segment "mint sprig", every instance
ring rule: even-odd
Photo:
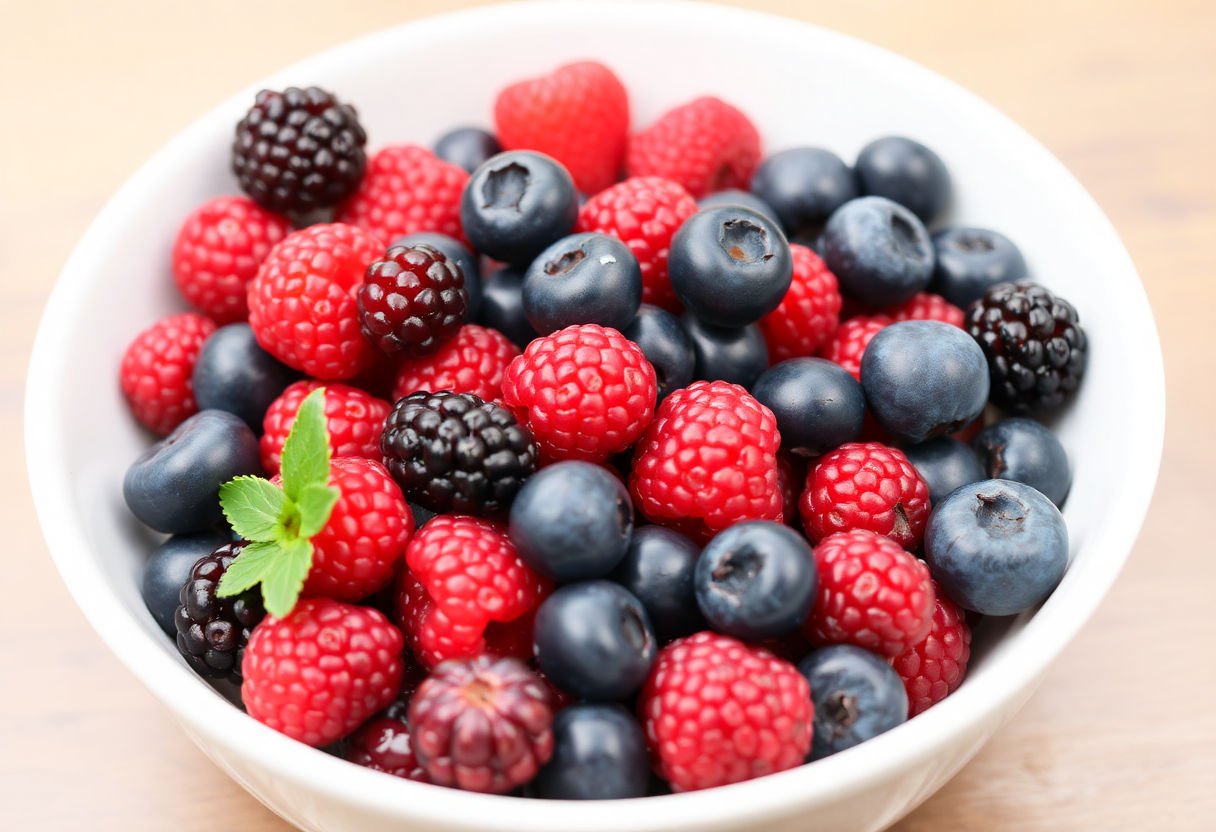
[[[220,504],[232,529],[249,543],[227,569],[216,591],[221,598],[236,595],[260,584],[266,610],[278,619],[288,615],[295,606],[312,563],[313,549],[311,538],[324,528],[341,493],[329,484],[330,450],[324,407],[324,388],[312,392],[301,405],[283,448],[281,468],[282,488],[261,477],[240,476],[220,486]]]

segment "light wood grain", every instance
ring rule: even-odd
[[[772,1],[750,5],[811,20],[876,42],[943,72],[995,103],[1047,144],[1080,178],[1109,213],[1140,267],[1160,325],[1167,360],[1170,421],[1160,485],[1147,524],[1125,573],[1097,615],[1051,671],[1041,691],[956,779],[896,828],[904,832],[941,830],[1207,830],[1216,814],[1216,616],[1216,564],[1209,529],[1216,449],[1211,378],[1216,218],[1216,6],[1206,2],[901,3]],[[214,830],[257,832],[287,828],[204,759],[147,693],[111,658],[71,603],[54,573],[33,517],[20,445],[22,388],[28,347],[47,292],[67,252],[107,197],[153,150],[211,105],[268,71],[371,29],[470,3],[289,0],[196,2],[0,2],[0,91],[6,114],[0,138],[0,438],[5,475],[0,515],[8,549],[0,581],[0,826],[7,829]]]

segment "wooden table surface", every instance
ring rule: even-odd
[[[773,0],[752,4],[855,34],[918,60],[989,99],[1036,135],[1083,181],[1116,224],[1141,271],[1157,316],[1167,360],[1170,428],[1156,500],[1128,567],[1092,622],[1061,658],[1026,709],[952,782],[896,828],[904,832],[967,830],[1211,830],[1216,822],[1216,552],[1209,529],[1215,461],[1211,320],[1216,293],[1216,6],[1204,0],[1141,2],[804,2]],[[4,829],[207,830],[262,832],[287,827],[211,765],[179,731],[159,705],[110,655],[71,603],[50,562],[30,505],[21,446],[21,403],[28,349],[47,293],[66,255],[111,192],[155,149],[210,106],[269,71],[363,32],[469,3],[275,0],[185,3],[0,1],[0,93],[6,111],[0,151],[0,439],[6,475],[0,516],[8,545],[0,583],[0,823]]]

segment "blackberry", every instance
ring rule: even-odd
[[[460,328],[468,311],[469,296],[461,269],[440,250],[430,245],[420,243],[412,246],[393,245],[382,258],[369,265],[363,285],[358,290],[357,298],[362,333],[386,355],[422,356],[434,351]]]
[[[263,90],[257,94],[254,104],[238,124],[232,149],[232,168],[242,189],[255,201],[272,211],[300,214],[335,205],[355,191],[364,173],[366,134],[353,108],[318,87],[299,88],[291,87],[283,91]]]
[[[1078,322],[1078,314],[1071,304],[1038,284],[1024,281],[995,285],[967,308],[966,328],[982,349],[988,362],[991,384],[990,396],[993,403],[1015,411],[1046,410],[1058,407],[1077,390],[1087,364],[1087,337]]]
[[[253,629],[263,618],[265,614],[259,590],[255,587],[231,598],[218,598],[216,592],[221,578],[246,544],[242,541],[223,545],[194,565],[180,591],[180,606],[175,610],[176,643],[179,651],[194,670],[201,675],[213,678],[226,678],[240,684],[243,654]]]
[[[536,471],[538,448],[530,432],[505,408],[470,394],[419,391],[398,401],[387,419],[380,443],[385,463],[409,500],[435,512],[480,515],[504,515],[526,479]]]

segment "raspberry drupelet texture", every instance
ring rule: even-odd
[[[531,342],[522,355],[511,361],[503,380],[503,401],[535,437],[545,462],[570,459],[601,462],[634,444],[653,417],[657,391],[655,370],[638,346],[614,329],[593,324],[574,325]]]
[[[626,171],[629,176],[660,176],[679,183],[696,199],[719,190],[738,188],[746,190],[761,157],[761,143],[759,133],[746,115],[731,105],[715,97],[701,97],[668,111],[655,122],[630,138],[626,159]]]
[[[382,712],[368,721],[343,743],[342,754],[344,759],[361,766],[417,782],[429,782],[429,778],[418,762],[413,750],[407,719],[408,698],[403,697],[397,699]]]
[[[390,584],[396,574],[414,527],[413,516],[400,490],[385,468],[378,462],[356,457],[340,458],[331,459],[329,485],[337,489],[341,495],[324,527],[311,538],[313,549],[312,563],[304,585],[303,594],[345,601],[357,601],[376,593]]]
[[[966,313],[966,329],[979,344],[988,360],[991,383],[991,399],[995,404],[1015,411],[1048,410],[1059,406],[1077,390],[1086,367],[1088,343],[1074,307],[1042,286],[1029,282],[999,284],[989,289],[984,296],[970,305]]]
[[[409,706],[408,720],[415,753],[432,783],[483,793],[505,793],[531,780],[553,754],[552,711],[548,691],[538,676],[516,659],[482,656],[471,659],[448,661],[439,666],[416,692]]]
[[[526,478],[536,470],[538,451],[532,435],[508,409],[468,393],[417,392],[398,401],[387,418],[380,448],[386,464],[408,499],[438,513],[464,513],[495,516],[505,513]]]
[[[930,630],[923,640],[909,648],[891,662],[904,683],[909,702],[909,716],[915,716],[945,698],[960,685],[965,675],[970,656],[971,631],[962,610],[943,594],[934,583],[936,601]]]
[[[782,520],[782,497],[778,482],[777,452],[780,439],[773,414],[740,386],[718,381],[700,381],[672,393],[659,408],[655,419],[637,444],[629,486],[637,506],[650,521],[679,529],[703,542],[714,533],[745,519]]]
[[[317,87],[299,88],[291,87],[281,91],[263,90],[257,94],[254,104],[238,124],[232,150],[232,168],[242,189],[257,202],[270,210],[282,213],[302,213],[335,205],[355,191],[367,165],[364,149],[366,135],[352,106],[343,103],[331,94]]]
[[[844,320],[819,350],[819,356],[837,363],[859,381],[861,362],[866,348],[871,340],[884,328],[894,322],[888,316],[880,314],[873,315],[861,315]]]
[[[459,202],[469,175],[463,169],[438,158],[428,149],[415,145],[393,145],[378,150],[369,160],[366,174],[354,195],[340,207],[338,216],[341,221],[361,227],[388,244],[400,236],[419,232],[438,232],[464,242],[459,213]]]
[[[224,196],[212,199],[195,209],[185,220],[179,230],[172,250],[172,272],[179,291],[190,304],[220,325],[244,320],[248,316],[247,289],[270,250],[292,230],[286,219],[262,208],[246,197]]]
[[[876,442],[856,442],[845,444],[823,456],[809,471],[800,501],[800,511],[805,529],[812,541],[818,541],[835,532],[865,530],[892,538],[901,546],[910,549],[919,548],[930,509],[928,486],[902,451]]]
[[[553,586],[528,568],[519,557],[504,528],[479,518],[456,515],[440,515],[427,522],[414,537],[406,551],[407,571],[399,577],[395,599],[397,620],[416,659],[428,668],[452,658],[469,658],[488,652],[525,659],[531,654],[531,615]],[[524,631],[519,638],[512,637],[517,628]]]
[[[668,274],[668,257],[672,237],[686,219],[697,211],[696,200],[678,183],[656,176],[644,176],[627,179],[592,196],[580,209],[576,230],[582,232],[598,232],[611,235],[623,241],[636,256],[642,275],[642,302],[662,307],[671,311],[678,311],[681,305],[671,286]]]
[[[366,720],[392,702],[398,694],[403,674],[403,645],[401,633],[377,610],[322,598],[300,600],[290,614],[281,619],[269,617],[256,627],[244,654],[242,700],[250,716],[300,742],[317,747],[327,745],[349,735]]]
[[[929,634],[935,606],[934,586],[926,565],[888,538],[868,531],[857,530],[830,535],[813,549],[821,585],[815,604],[805,624],[805,634],[815,645],[850,644],[871,650],[889,658],[894,658],[921,642]]]
[[[964,327],[964,311],[950,302],[940,295],[926,292],[921,292],[900,306],[888,309],[884,312],[895,322],[918,320],[929,320],[943,322],[960,328]]]
[[[259,589],[252,589],[233,597],[220,598],[216,594],[219,582],[232,562],[244,548],[244,543],[237,542],[223,545],[194,564],[180,590],[179,604],[174,615],[177,648],[190,666],[200,675],[240,682],[243,655],[253,629],[265,616]]]
[[[249,322],[260,346],[283,363],[318,379],[339,380],[351,378],[370,365],[377,352],[361,333],[356,294],[368,265],[382,256],[384,248],[380,238],[354,226],[336,223],[313,225],[288,235],[272,249],[249,288]]]
[[[305,398],[318,388],[325,388],[325,418],[332,457],[357,457],[381,461],[380,439],[391,404],[350,385],[312,381],[298,381],[289,386],[268,408],[263,421],[263,432],[260,442],[261,464],[268,474],[278,473],[284,444]]]
[[[120,364],[120,386],[133,414],[139,422],[160,436],[167,435],[197,411],[192,382],[194,366],[204,341],[217,329],[213,321],[197,313],[181,313],[161,319],[143,331],[128,345]]]
[[[838,327],[842,300],[837,280],[816,253],[804,245],[792,243],[790,249],[793,262],[793,274],[790,287],[777,309],[762,318],[759,324],[768,345],[770,360],[774,364],[791,358],[813,356],[831,337]]]
[[[461,269],[433,246],[420,244],[413,246],[393,246],[379,259],[368,266],[363,284],[358,290],[357,297],[363,335],[384,353],[391,356],[420,356],[433,352],[459,329],[467,313],[469,297]]]
[[[502,383],[507,367],[521,350],[497,330],[467,323],[449,340],[445,342],[431,355],[403,361],[398,367],[393,388],[394,400],[422,391],[433,392],[446,391],[472,394],[486,401],[499,401],[502,396]]]
[[[593,194],[607,187],[616,180],[622,166],[629,127],[629,105],[627,92],[621,82],[609,68],[598,62],[582,61],[562,66],[546,76],[519,81],[504,88],[497,96],[494,111],[496,133],[503,150],[535,150],[549,155],[566,167],[580,192]]]
[[[808,684],[794,666],[763,649],[711,632],[702,632],[673,642],[660,652],[637,705],[657,772],[679,793],[739,782],[802,765],[811,745],[813,711]]]

